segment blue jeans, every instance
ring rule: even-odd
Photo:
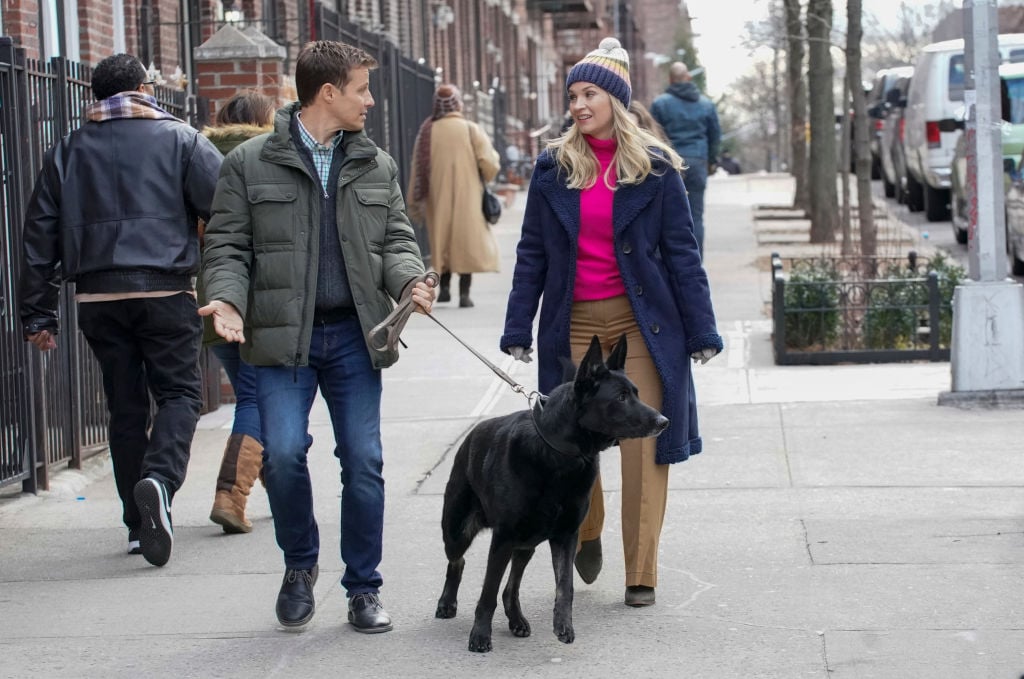
[[[703,216],[704,212],[704,197],[708,174],[708,162],[706,158],[686,157],[685,162],[687,167],[684,173],[684,182],[694,226],[694,231],[701,254],[703,256],[704,226]]]
[[[286,568],[308,569],[318,562],[319,534],[314,514],[311,482],[306,458],[313,440],[308,431],[310,411],[319,387],[330,413],[336,444],[334,453],[341,465],[341,557],[346,567],[341,583],[349,595],[379,591],[383,579],[377,569],[382,557],[384,490],[382,448],[380,430],[381,372],[373,368],[358,319],[353,317],[335,323],[314,325],[307,366],[256,367],[258,402],[263,432],[265,480],[279,546],[283,551]]]
[[[223,366],[234,391],[236,400],[232,428],[232,433],[247,435],[262,443],[259,411],[256,396],[256,372],[254,367],[241,359],[238,343],[224,343],[211,346],[212,350]]]

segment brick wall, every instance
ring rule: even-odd
[[[95,66],[98,62],[114,53],[114,42],[113,37],[114,25],[113,8],[110,0],[79,0],[78,11],[80,50],[79,61]]]
[[[40,58],[40,48],[38,22],[39,5],[37,0],[6,0],[3,10],[4,33],[13,39],[14,43],[25,48],[27,56],[31,58]]]
[[[281,95],[281,85],[283,81],[283,63],[279,60],[267,60],[245,59],[244,60],[212,61],[197,63],[197,93],[201,96],[209,98],[211,119],[215,116],[221,103],[240,91],[253,89],[275,100]]]

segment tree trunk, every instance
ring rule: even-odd
[[[830,37],[833,13],[831,0],[809,0],[807,12],[808,58],[809,67],[808,86],[811,136],[810,143],[809,178],[811,227],[809,240],[813,243],[833,243],[839,219],[837,193],[837,173],[833,83],[834,71],[830,51]]]
[[[794,208],[805,212],[809,211],[807,140],[807,94],[803,71],[804,44],[800,0],[784,0],[787,41],[786,69],[787,91],[789,100],[790,154],[791,158],[790,171],[795,180]]]
[[[869,137],[871,121],[867,115],[865,95],[861,81],[862,0],[847,0],[847,13],[848,27],[846,53],[847,61],[847,79],[852,98],[853,109],[855,162],[860,240],[860,251],[863,256],[874,256],[877,252],[877,230],[873,218],[873,203],[871,191],[871,166],[872,162]]]

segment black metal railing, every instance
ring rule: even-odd
[[[919,360],[948,361],[952,319],[952,290],[959,281],[959,273],[911,253],[907,258],[853,257],[783,258],[773,252],[771,259],[773,325],[773,345],[775,360],[778,365],[899,362]]]
[[[3,178],[0,241],[0,486],[20,481],[27,492],[46,487],[49,467],[63,462],[77,468],[86,456],[104,450],[107,442],[107,414],[99,367],[78,328],[73,284],[63,285],[59,311],[61,328],[57,351],[39,353],[24,342],[17,306],[17,279],[21,267],[22,229],[26,206],[47,149],[84,122],[85,109],[92,100],[90,67],[60,58],[43,61],[31,59],[7,37],[0,37],[0,169]],[[207,107],[180,91],[157,86],[156,98],[167,111],[198,126],[202,121],[196,117]],[[219,381],[219,366],[215,361],[203,360],[205,382]],[[219,400],[204,399],[204,411],[217,407]],[[207,388],[203,394],[219,393],[219,389]]]

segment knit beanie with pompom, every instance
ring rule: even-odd
[[[628,109],[631,97],[631,88],[629,76],[629,55],[616,38],[608,37],[601,41],[598,48],[592,51],[572,67],[566,79],[566,89],[576,82],[587,82],[596,85],[618,99]]]

